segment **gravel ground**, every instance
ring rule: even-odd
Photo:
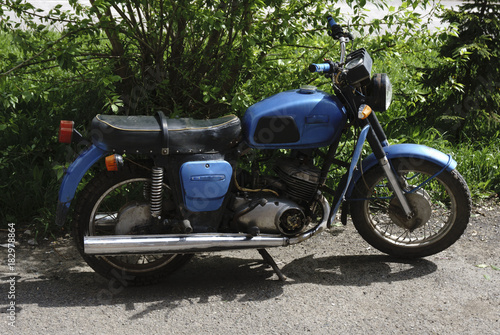
[[[362,240],[352,225],[335,227],[304,243],[286,248],[268,249],[288,279],[282,283],[255,250],[201,254],[163,283],[147,287],[122,287],[119,283],[106,280],[94,273],[82,260],[69,238],[41,242],[36,246],[30,246],[28,234],[18,234],[15,252],[15,269],[13,273],[7,266],[7,249],[1,246],[0,305],[0,334],[291,334],[500,334],[500,228],[500,206],[493,201],[476,207],[465,235],[454,245],[440,254],[413,261],[398,260],[379,253]],[[15,301],[15,327],[8,324],[13,318],[7,307]],[[9,297],[12,287],[8,281],[15,275],[15,298]],[[7,232],[1,232],[2,242],[7,240]]]

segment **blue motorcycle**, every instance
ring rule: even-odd
[[[153,116],[96,115],[91,124],[91,143],[67,169],[60,189],[56,223],[64,224],[77,188],[86,172],[105,156],[106,168],[94,176],[80,193],[73,214],[73,234],[82,257],[97,273],[110,278],[115,277],[132,285],[157,282],[187,262],[194,253],[238,249],[257,249],[281,279],[285,278],[266,249],[300,243],[329,228],[340,212],[340,221],[346,225],[348,214],[361,236],[376,249],[393,256],[409,258],[423,257],[440,252],[458,240],[468,224],[471,208],[470,193],[451,156],[429,147],[413,144],[390,145],[375,113],[388,110],[392,96],[391,82],[386,74],[371,75],[372,59],[364,48],[346,54],[346,45],[354,38],[328,16],[329,34],[341,44],[341,60],[309,65],[310,72],[320,72],[332,80],[333,95],[308,86],[274,95],[249,107],[241,120],[233,115],[206,120],[168,118],[161,111]],[[83,140],[70,121],[61,121],[60,142],[70,143]],[[349,162],[339,160],[339,145],[354,132],[358,136]],[[334,187],[327,183],[333,166],[345,169],[344,175]],[[362,148],[366,140],[373,153],[361,160]]]

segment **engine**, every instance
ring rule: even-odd
[[[302,232],[312,220],[307,216],[308,210],[304,210],[316,194],[320,175],[320,170],[311,164],[307,164],[296,159],[288,158],[283,158],[275,165],[274,169],[277,175],[270,183],[279,191],[279,197],[271,196],[272,192],[264,198],[260,197],[247,198],[243,197],[236,197],[233,207],[235,214],[233,222],[240,231],[244,231],[254,235],[261,233],[278,234],[282,234],[286,236],[294,236]]]
[[[301,232],[308,222],[303,210],[293,201],[283,198],[272,197],[268,198],[257,199],[249,202],[246,198],[237,198],[235,203],[236,211],[234,219],[234,223],[236,223],[239,230],[255,235],[262,233],[273,234],[283,234],[287,236],[293,236]]]
[[[308,202],[313,199],[316,193],[320,176],[320,170],[311,164],[304,163],[296,159],[287,158],[285,159],[281,159],[276,165],[274,169],[285,186],[285,195],[289,198],[301,203],[302,202]]]

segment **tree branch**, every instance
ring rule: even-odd
[[[0,77],[8,75],[13,72],[23,67],[31,65],[32,61],[40,56],[60,42],[69,36],[83,29],[78,29],[78,30],[71,32],[68,33],[64,35],[55,41],[54,43],[50,44],[39,52],[33,56],[14,67],[5,72],[0,74]]]

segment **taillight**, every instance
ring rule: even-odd
[[[61,120],[60,122],[59,135],[59,142],[62,143],[68,143],[68,144],[72,142],[72,138],[74,125],[74,122],[72,121]]]

